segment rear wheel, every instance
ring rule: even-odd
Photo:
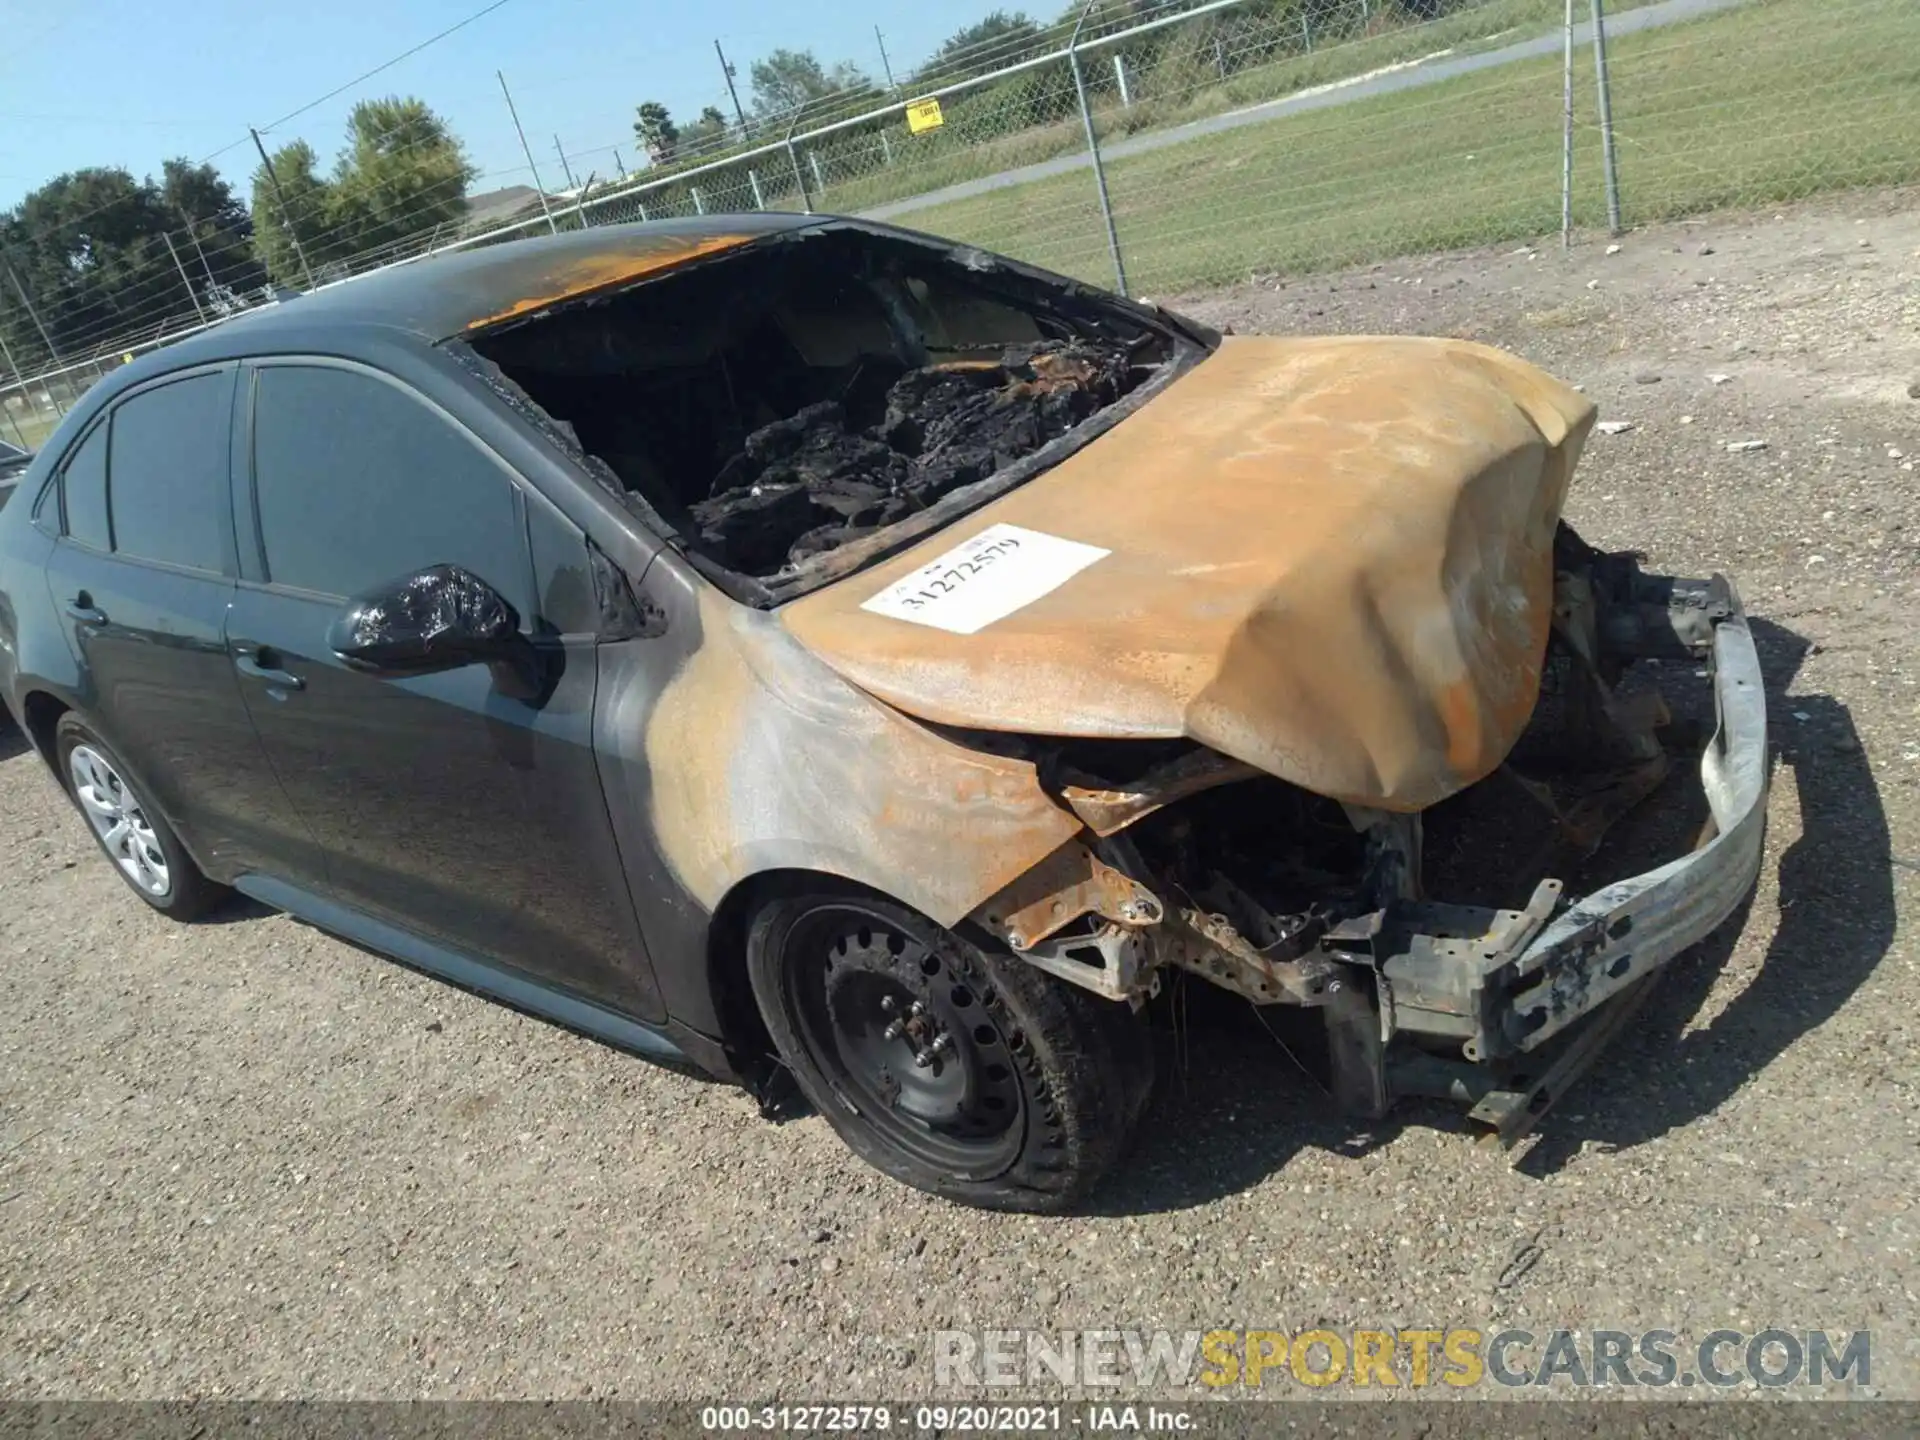
[[[764,903],[748,929],[747,958],[754,993],[767,1027],[802,1090],[859,1156],[908,1185],[969,1204],[1009,1210],[1060,1211],[1084,1197],[1122,1152],[1151,1089],[1152,1051],[1143,1027],[1127,1009],[1052,979],[986,941],[946,930],[905,907],[861,890],[820,882],[817,887],[782,892]]]
[[[129,887],[153,908],[178,920],[193,919],[224,897],[226,889],[209,881],[193,862],[166,821],[135,787],[125,766],[113,751],[79,719],[69,713],[61,718],[54,733],[61,777],[100,847]]]

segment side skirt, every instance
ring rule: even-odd
[[[545,984],[517,970],[469,957],[423,937],[277,879],[250,873],[233,881],[234,888],[253,899],[445,981],[625,1051],[678,1068],[712,1073],[712,1067],[695,1059],[660,1030],[601,1005]]]

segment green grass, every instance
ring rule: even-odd
[[[1507,66],[1428,87],[1243,128],[1108,164],[1107,173],[1133,292],[1154,295],[1242,280],[1255,273],[1303,273],[1417,253],[1557,233],[1559,226],[1561,78],[1558,59]],[[1830,190],[1920,181],[1920,4],[1912,0],[1755,0],[1739,12],[1620,38],[1612,48],[1614,107],[1625,220],[1632,225],[1719,208],[1783,202]],[[1105,284],[1113,278],[1091,176],[1083,171],[915,212],[905,222]],[[1575,220],[1589,226],[1605,221],[1593,80],[1582,56]]]
[[[1121,105],[1109,50],[1095,50],[1084,60],[1099,135],[1111,139],[1166,128],[1244,108],[1445,50],[1466,51],[1533,37],[1556,27],[1563,13],[1562,0],[1487,0],[1421,25],[1405,23],[1403,11],[1377,7],[1374,32],[1241,70],[1221,81],[1209,63],[1184,64],[1168,59],[1154,68],[1131,70],[1132,106]],[[919,139],[894,137],[896,164],[830,183],[819,207],[846,214],[1075,152],[1085,147],[1084,131],[1077,113],[1060,121],[984,140],[966,134],[964,125]],[[1610,13],[1637,8],[1654,0],[1611,0]]]

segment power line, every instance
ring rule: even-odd
[[[264,132],[270,132],[280,125],[317,107],[393,67],[506,5],[511,0],[494,0],[490,4],[423,41],[331,91],[260,128]]]

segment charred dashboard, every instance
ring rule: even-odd
[[[1208,334],[1139,306],[967,251],[831,224],[743,245],[614,292],[593,295],[474,337],[472,347],[574,437],[734,597],[763,605],[790,597],[892,551],[1071,453],[1207,348]]]

